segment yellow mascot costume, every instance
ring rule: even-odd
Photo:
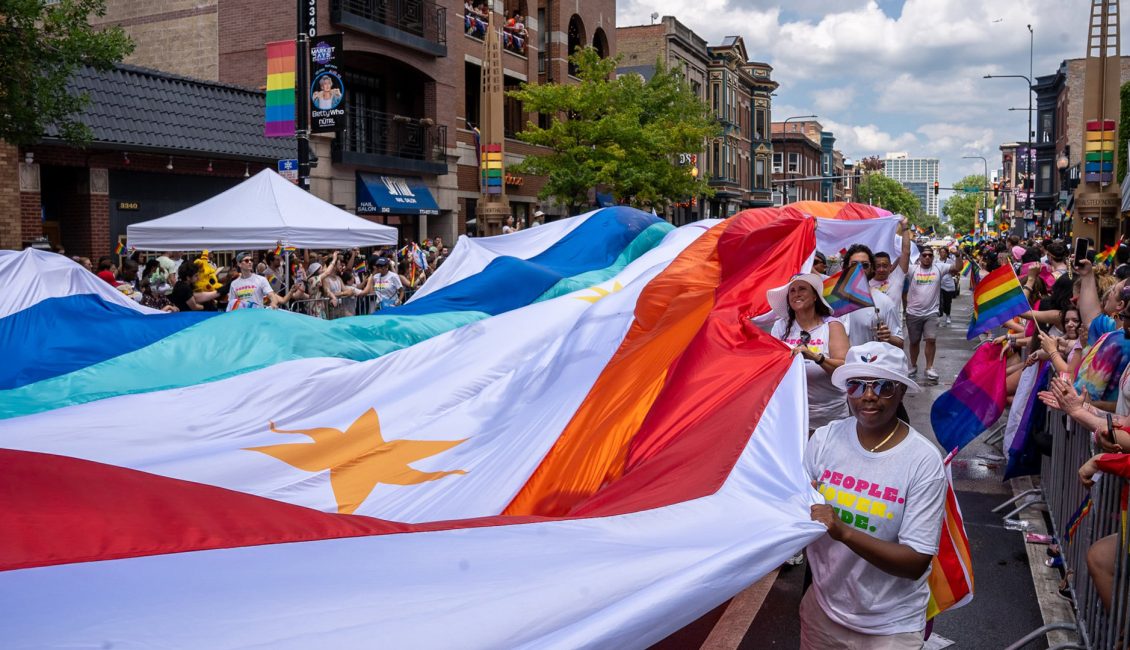
[[[209,250],[204,250],[196,261],[200,272],[194,287],[195,292],[217,291],[221,286],[221,282],[218,280],[216,268],[209,262]]]

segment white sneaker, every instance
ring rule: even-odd
[[[945,324],[947,327],[951,326],[952,321],[950,316],[946,316],[945,319]]]
[[[939,379],[939,375],[934,368],[927,368],[924,375],[927,381],[937,382]]]
[[[912,379],[916,378],[918,370],[917,367],[911,367],[908,373],[908,378]]]

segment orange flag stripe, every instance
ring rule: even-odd
[[[700,329],[714,305],[715,291],[722,275],[717,252],[717,242],[726,226],[725,222],[707,231],[685,250],[643,290],[637,304],[635,319],[620,346],[557,441],[527,482],[504,511],[502,515],[561,515],[623,473],[628,447],[666,381],[668,370]]]

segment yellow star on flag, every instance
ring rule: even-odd
[[[352,423],[344,432],[333,428],[316,428],[304,430],[277,430],[274,423],[270,421],[270,431],[283,434],[303,434],[314,442],[300,442],[249,448],[245,450],[261,452],[302,470],[310,472],[330,471],[330,480],[339,513],[351,514],[362,504],[378,483],[406,486],[437,480],[453,474],[467,474],[462,470],[424,472],[411,468],[409,463],[439,454],[460,444],[466,440],[446,441],[397,440],[385,441],[381,434],[379,418],[375,410],[370,408]]]
[[[577,299],[589,302],[594,304],[612,293],[620,291],[623,287],[619,281],[615,281],[611,291],[604,289],[599,286],[595,286],[588,288],[596,295],[586,296],[576,296]]]

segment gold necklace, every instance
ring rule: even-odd
[[[872,454],[878,449],[887,443],[895,434],[898,430],[901,424],[901,420],[897,420],[895,428],[879,443],[869,450]]]

